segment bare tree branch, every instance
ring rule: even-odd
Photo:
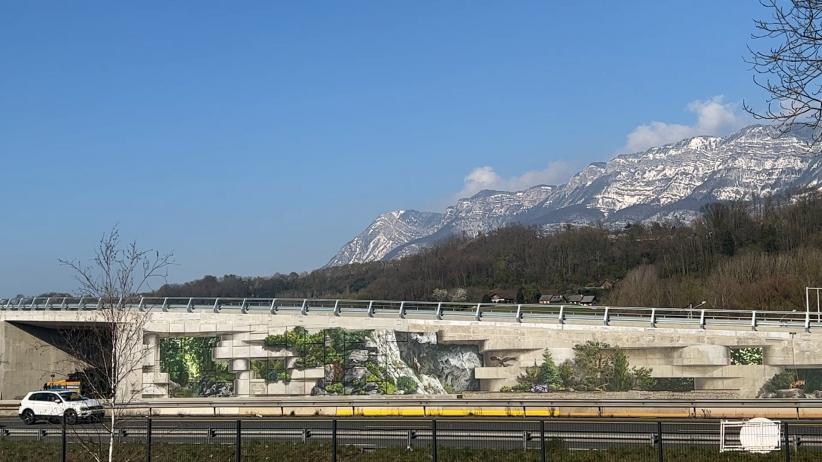
[[[144,360],[148,352],[144,340],[144,329],[151,313],[133,307],[136,298],[154,279],[166,279],[168,267],[173,264],[173,254],[164,254],[151,250],[141,250],[134,241],[121,247],[118,228],[114,227],[111,231],[101,237],[90,264],[77,260],[59,260],[72,271],[80,286],[81,295],[99,299],[98,309],[93,313],[96,319],[93,325],[78,329],[67,329],[64,334],[67,349],[77,359],[84,384],[94,395],[103,399],[109,413],[109,419],[104,425],[108,434],[107,448],[102,441],[94,442],[78,438],[88,455],[99,462],[105,460],[112,461],[115,442],[115,431],[119,422],[125,417],[125,405],[142,397],[141,375]]]
[[[822,140],[822,53],[822,0],[761,0],[762,5],[770,11],[771,17],[754,21],[756,31],[751,38],[768,44],[764,49],[755,50],[749,46],[749,56],[747,60],[755,74],[753,82],[768,93],[766,110],[757,110],[745,102],[742,107],[756,119],[774,122],[782,134],[803,128],[810,129],[814,144]]]

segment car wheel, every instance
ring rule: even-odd
[[[23,422],[27,425],[31,425],[35,423],[36,422],[36,418],[32,410],[28,409],[25,409],[22,414],[22,418]]]
[[[70,409],[65,411],[64,416],[64,417],[66,424],[70,425],[74,425],[77,421],[77,414],[75,410]]]

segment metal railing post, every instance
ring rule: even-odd
[[[441,320],[442,318],[442,302],[439,302],[436,309],[436,313],[435,316],[437,320]]]
[[[146,456],[146,462],[151,462],[152,458],[152,420],[149,416],[146,421],[146,450],[145,448]]]
[[[336,462],[337,458],[337,420],[332,418],[331,437],[332,435],[331,452],[331,461]]]
[[[67,438],[66,419],[64,415],[62,419],[61,438],[61,462],[67,462]]]
[[[432,462],[437,462],[438,459],[437,454],[437,423],[436,419],[432,419],[431,428],[431,438]]]
[[[374,317],[375,314],[373,304],[373,300],[371,300],[368,305],[367,314],[370,317]]]
[[[405,302],[403,301],[400,302],[399,313],[399,317],[403,319],[404,319],[406,314],[405,309]]]
[[[518,322],[522,322],[522,305],[520,304],[517,305],[516,317],[516,321]]]
[[[341,312],[339,304],[339,300],[335,300],[334,309],[333,313],[334,313],[335,316],[340,316],[341,314]]]
[[[546,462],[547,458],[546,457],[545,430],[545,421],[540,419],[540,444],[541,458],[541,462]]]
[[[789,436],[789,425],[786,420],[783,424],[784,445],[785,453],[785,462],[791,462],[791,452]]]
[[[476,307],[475,315],[475,319],[476,321],[480,321],[481,319],[481,303],[478,303]]]
[[[308,311],[308,303],[307,299],[304,299],[302,303],[300,311],[301,313],[301,315],[307,315]]]
[[[657,421],[657,436],[658,462],[664,462],[663,434],[662,429],[662,425],[661,421]]]
[[[235,451],[235,462],[241,462],[242,458],[242,424],[240,419],[237,419],[236,422]]]

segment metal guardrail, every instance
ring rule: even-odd
[[[417,319],[487,320],[516,322],[611,326],[680,327],[701,329],[752,330],[762,329],[771,330],[809,331],[822,327],[822,315],[808,312],[663,308],[568,305],[473,303],[409,301],[278,298],[138,297],[109,301],[88,297],[36,297],[32,298],[0,299],[0,311],[83,311],[115,306],[126,306],[143,311],[236,313],[245,314],[271,314],[288,313],[301,315],[324,314],[339,316],[394,317]]]
[[[695,400],[673,399],[595,399],[497,398],[407,398],[393,397],[389,398],[347,399],[332,397],[325,399],[311,397],[305,398],[273,399],[269,398],[220,398],[216,399],[204,398],[178,398],[158,400],[142,400],[122,404],[118,407],[125,409],[225,408],[326,407],[410,407],[455,408],[529,408],[533,407],[548,408],[673,408],[677,409],[696,408],[737,409],[751,408],[774,409],[822,409],[822,400],[812,399],[705,399]],[[0,401],[0,410],[17,409],[20,401]]]

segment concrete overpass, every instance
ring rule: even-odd
[[[696,390],[724,392],[743,398],[752,397],[769,378],[785,368],[822,368],[822,316],[815,313],[741,311],[559,305],[514,305],[352,300],[229,298],[143,298],[121,301],[124,307],[147,316],[144,331],[144,355],[142,371],[132,382],[145,399],[169,396],[168,374],[160,369],[159,343],[163,337],[196,336],[220,336],[220,342],[213,352],[214,359],[228,360],[235,376],[234,393],[240,397],[308,394],[324,373],[323,368],[293,369],[293,352],[264,348],[265,337],[300,325],[312,332],[332,327],[436,334],[437,342],[448,345],[476,345],[483,363],[472,371],[482,391],[497,391],[503,386],[512,385],[525,368],[540,363],[544,349],[549,349],[558,363],[573,356],[573,346],[593,339],[625,349],[632,366],[651,367],[655,377],[693,377]],[[71,357],[58,346],[56,329],[100,323],[99,300],[84,298],[0,299],[0,399],[12,399],[42,384],[52,374],[63,375],[73,366]],[[283,358],[292,370],[290,383],[269,383],[253,375],[250,365],[253,359]],[[731,348],[762,347],[763,365],[731,365]],[[491,358],[510,358],[502,362]]]

